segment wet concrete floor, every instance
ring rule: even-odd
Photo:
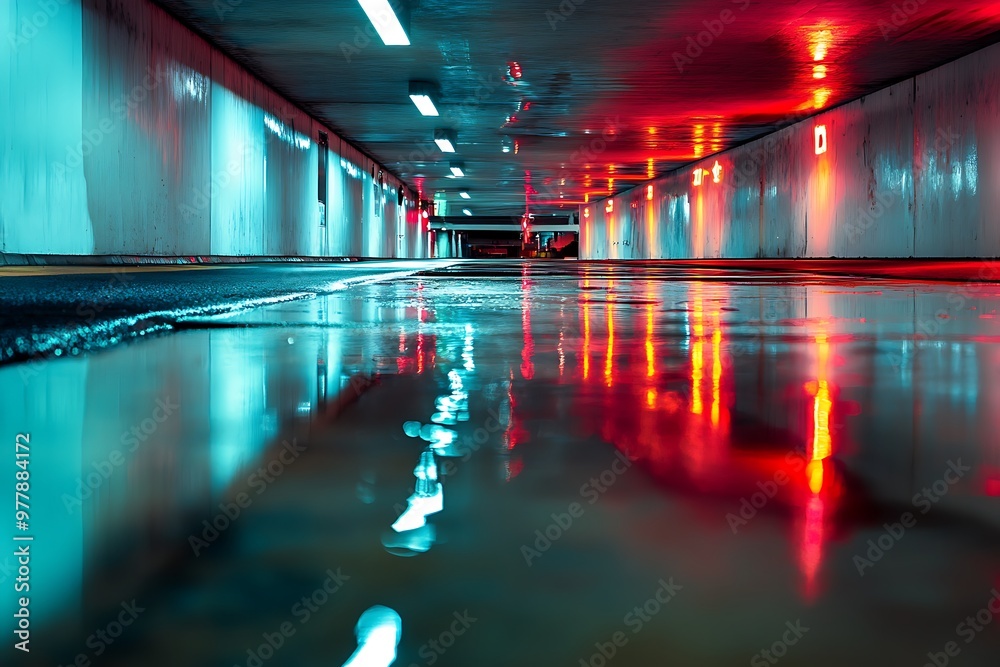
[[[16,640],[8,629],[3,664],[184,665],[661,665],[995,665],[1000,652],[1000,444],[1000,286],[991,283],[913,281],[569,262],[468,263],[266,307],[186,320],[171,332],[96,353],[0,368],[0,416],[13,451],[15,432],[31,435],[31,655],[8,650]],[[8,620],[15,612],[16,556],[0,557],[0,610]]]

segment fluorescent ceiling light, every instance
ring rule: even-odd
[[[416,94],[410,94],[410,98],[423,116],[439,116],[439,113],[432,98],[428,95]]]
[[[455,144],[457,144],[457,135],[454,131],[441,129],[437,129],[435,133],[434,141],[442,152],[448,153],[452,153],[456,152]]]
[[[463,213],[467,216],[471,216],[473,215],[471,211],[468,209],[463,209]]]
[[[463,190],[460,194],[461,198],[466,199],[471,199],[471,195],[467,192]]]
[[[440,116],[436,105],[436,101],[438,97],[436,84],[424,81],[411,81],[409,84],[409,96],[420,112],[424,116]]]
[[[464,177],[464,164],[457,162],[452,162],[450,165],[450,169],[453,176],[459,178]]]
[[[399,19],[396,15],[388,0],[358,0],[361,6],[378,33],[384,44],[388,46],[401,45],[410,45],[409,39]]]

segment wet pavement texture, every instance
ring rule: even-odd
[[[173,330],[188,318],[236,311],[277,302],[310,298],[388,274],[402,275],[426,267],[431,263],[417,260],[384,262],[263,264],[250,265],[106,267],[9,267],[0,269],[0,363],[75,354],[103,348],[153,333]]]
[[[32,654],[5,654],[3,664],[200,665],[429,665],[995,665],[1000,643],[1000,469],[999,284],[932,282],[574,262],[468,262],[311,298],[186,321],[184,328],[88,355],[0,367],[4,437],[28,431],[32,445]],[[11,594],[0,597],[0,611],[9,620],[16,609]],[[14,576],[0,557],[0,580]]]

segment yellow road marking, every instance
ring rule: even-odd
[[[193,264],[182,265],[96,266],[10,266],[0,267],[0,278],[7,277],[49,276],[64,275],[146,273],[199,270],[209,270],[252,266],[248,264],[221,264],[215,265]]]

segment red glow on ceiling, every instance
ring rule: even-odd
[[[813,107],[816,109],[820,109],[828,105],[832,92],[827,88],[822,88],[815,91],[813,99]]]
[[[566,90],[574,102],[571,113],[555,122],[554,107],[529,85],[520,61],[499,61],[507,66],[506,81],[520,93],[509,107],[492,115],[490,122],[504,121],[523,129],[505,159],[516,155],[520,164],[534,168],[539,178],[567,172],[566,184],[547,191],[544,203],[534,194],[531,203],[550,208],[614,196],[645,181],[705,159],[706,173],[692,169],[693,186],[731,181],[711,156],[743,141],[882,87],[885,81],[897,80],[954,58],[958,52],[1000,30],[1000,3],[971,0],[963,5],[939,0],[920,0],[902,27],[892,23],[899,0],[873,0],[869,3],[758,3],[741,0],[697,11],[682,11],[676,3],[664,3],[647,11],[648,30],[636,32],[628,41],[603,44],[598,74],[593,83],[578,90],[576,79]],[[680,72],[672,54],[685,52],[688,37],[706,30],[705,19],[726,6],[737,18]],[[818,156],[833,149],[819,138],[813,150]],[[586,157],[571,162],[566,155],[578,147]],[[802,155],[808,156],[808,139],[803,137]],[[529,62],[541,77],[541,62]],[[567,139],[557,150],[555,137]],[[587,180],[587,169],[598,177]]]
[[[810,48],[814,61],[818,62],[826,59],[833,37],[832,31],[828,29],[818,30],[811,33],[809,38]]]
[[[584,186],[582,163],[619,165],[611,195],[636,184],[626,178],[691,168],[693,162],[792,122],[957,58],[993,41],[1000,30],[1000,0],[869,0],[865,2],[771,2],[740,0],[700,3],[672,1],[642,2],[598,12],[578,0],[561,7],[580,9],[554,32],[543,20],[543,11],[559,4],[511,3],[489,18],[476,11],[432,12],[424,16],[425,45],[401,59],[387,59],[402,80],[410,76],[445,80],[449,107],[470,99],[452,119],[469,144],[480,143],[511,113],[522,137],[502,159],[505,168],[469,174],[469,183],[482,190],[482,199],[515,216],[520,202],[510,164],[531,164],[540,178],[568,171],[564,202],[579,201],[588,189],[605,195],[603,178]],[[274,31],[272,41],[255,39],[250,14],[210,29],[211,36],[247,49],[247,55],[291,87],[289,95],[305,104],[327,108],[333,91],[362,92],[367,102],[398,104],[405,99],[397,81],[375,81],[364,67],[313,73],[313,78],[296,75],[299,59],[285,57],[295,44],[293,31]],[[387,134],[383,123],[374,122],[366,106],[352,104],[337,108],[328,120],[379,159],[422,154],[426,133]],[[386,162],[422,196],[453,185],[422,156]],[[521,63],[504,58],[526,56],[534,74],[529,80]],[[838,151],[854,150],[838,132]],[[159,0],[162,5],[191,5],[183,0]],[[562,191],[547,198],[558,208]],[[798,148],[808,158],[808,138]],[[428,174],[425,194],[419,173]],[[529,51],[520,51],[518,36]]]

